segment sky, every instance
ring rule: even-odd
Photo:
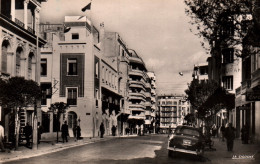
[[[192,71],[195,64],[205,63],[208,56],[200,44],[201,40],[190,31],[190,28],[195,28],[189,24],[190,18],[185,13],[185,7],[184,0],[92,0],[90,11],[82,12],[81,9],[88,4],[90,0],[49,0],[46,2],[42,3],[41,16],[41,22],[60,23],[64,23],[64,16],[82,16],[86,15],[91,18],[94,24],[98,27],[100,23],[104,22],[105,27],[105,31],[114,32],[118,32],[121,37],[130,49],[134,49],[144,61],[148,70],[152,71],[156,74],[157,94],[184,94],[184,91],[188,86],[192,79]],[[179,72],[183,72],[183,76],[179,76]]]

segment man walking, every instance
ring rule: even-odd
[[[235,130],[233,126],[232,128],[232,123],[229,123],[228,126],[225,131],[225,136],[227,140],[227,147],[228,151],[233,151],[233,147],[235,136]]]
[[[62,134],[63,144],[65,139],[66,142],[68,142],[67,138],[68,134],[68,128],[67,121],[64,121],[64,123],[61,128]]]
[[[221,127],[222,128],[220,128],[222,140],[224,143],[224,139],[225,133],[224,135],[225,131],[225,127],[223,123]]]

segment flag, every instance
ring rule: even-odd
[[[91,9],[91,1],[90,3],[83,8],[82,7],[82,12],[86,12],[84,11],[89,10]]]

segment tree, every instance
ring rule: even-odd
[[[220,52],[222,47],[235,47],[235,55],[241,56],[241,49],[236,45],[242,44],[242,40],[246,35],[249,30],[247,27],[252,23],[251,17],[253,4],[252,0],[184,0],[184,1],[188,8],[185,9],[186,14],[191,17],[191,24],[195,26],[197,31],[196,35],[204,40],[200,43],[207,51],[207,53],[211,52],[215,50]]]
[[[58,133],[60,128],[59,127],[59,122],[61,114],[67,113],[66,112],[66,111],[69,107],[69,105],[63,102],[56,102],[50,105],[52,106],[49,107],[49,111],[50,110],[54,113],[56,113],[56,120],[57,122],[55,123],[57,128],[57,141],[56,141],[58,144]]]
[[[186,120],[188,125],[193,124],[195,121],[195,117],[194,113],[188,113],[184,118],[184,120]]]
[[[232,110],[235,106],[235,98],[234,94],[228,93],[225,88],[221,87],[218,83],[214,81],[204,82],[198,82],[198,80],[193,80],[191,84],[187,90],[185,91],[188,96],[188,98],[187,98],[190,102],[193,108],[197,110],[197,117],[203,120],[209,119],[213,116],[221,109],[225,108],[228,110]]]
[[[185,90],[185,94],[186,93],[188,97],[187,98],[191,104],[192,108],[197,110],[198,112],[198,117],[202,119],[204,119],[208,109],[200,108],[207,100],[209,96],[213,94],[215,90],[219,87],[219,84],[217,82],[213,81],[203,82],[205,81],[200,82],[197,80],[193,80],[189,86],[187,90]]]
[[[31,80],[27,80],[22,77],[12,77],[10,78],[5,80],[1,79],[0,82],[0,104],[2,107],[3,105],[5,110],[10,110],[8,111],[13,117],[11,118],[15,118],[15,130],[16,132],[15,137],[16,135],[15,145],[16,149],[18,148],[18,144],[20,128],[20,122],[18,114],[20,113],[21,109],[26,107],[30,105],[36,105],[36,100],[40,99],[41,97],[41,89],[40,87],[35,81]]]

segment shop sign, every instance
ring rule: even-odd
[[[247,91],[246,94],[246,101],[260,101],[260,90],[249,90],[251,91]]]

